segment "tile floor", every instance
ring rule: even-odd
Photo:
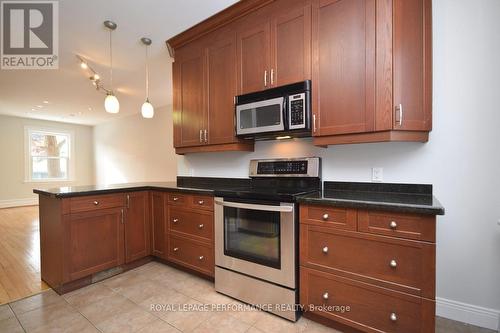
[[[295,324],[270,314],[259,311],[251,311],[237,312],[233,309],[223,312],[165,311],[152,309],[151,304],[199,306],[205,304],[239,304],[233,299],[216,293],[211,282],[207,281],[159,263],[152,262],[139,268],[61,296],[51,290],[14,302],[0,306],[0,332],[14,333],[19,332],[70,332],[74,333],[99,332],[139,333],[184,332],[244,332],[253,333],[266,332],[270,333],[291,332],[318,333],[339,332],[303,318]],[[486,333],[491,331],[440,318],[438,318],[436,331],[440,333]]]

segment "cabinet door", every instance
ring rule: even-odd
[[[190,45],[184,47],[177,52],[173,68],[174,96],[174,147],[195,146],[204,144],[203,131],[207,128],[205,127],[207,114],[206,106],[205,73],[205,59],[203,49],[200,45]]]
[[[151,197],[152,208],[151,211],[151,216],[152,224],[151,222],[152,234],[151,240],[152,246],[152,255],[162,258],[166,258],[166,252],[165,254],[166,244],[166,214],[165,210],[166,208],[166,204],[165,195],[160,192],[152,192]]]
[[[365,132],[373,130],[375,107],[375,0],[351,0],[347,1],[327,0],[315,0],[313,7],[313,88],[313,110],[316,123],[314,135],[328,135]]]
[[[237,93],[237,85],[236,44],[236,38],[235,34],[225,30],[219,35],[226,36],[214,40],[207,49],[208,89],[208,142],[211,144],[220,144],[236,142],[235,136],[234,113],[234,97]]]
[[[273,64],[270,76],[270,81],[273,86],[280,86],[306,80],[311,78],[311,8],[310,4],[304,5],[302,0],[289,10],[285,11],[278,10],[276,15],[272,21],[272,42]],[[277,5],[281,6],[285,5],[285,2],[278,2]]]
[[[270,20],[258,17],[266,14],[259,11],[250,15],[242,25],[237,34],[238,59],[239,93],[242,94],[262,90],[270,86]]]
[[[432,88],[431,11],[431,0],[393,0],[393,7],[393,80],[395,116],[394,117],[394,129],[411,130],[431,130],[432,124]],[[402,107],[401,113],[398,106]]]
[[[125,231],[125,259],[127,263],[147,256],[150,252],[150,222],[148,205],[149,207],[149,197],[148,192],[132,192],[127,194],[126,195],[126,208]]]
[[[65,283],[74,280],[120,265],[124,263],[124,230],[123,226],[124,218],[124,208],[113,208],[111,209],[104,209],[72,214],[67,216],[65,223],[66,243],[66,266]]]

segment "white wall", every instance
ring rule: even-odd
[[[138,114],[101,124],[94,127],[94,140],[96,179],[97,184],[112,184],[128,182],[155,181],[174,181],[177,174],[177,158],[173,149],[172,114],[170,107],[163,107],[155,110],[155,116],[151,119],[144,119]]]
[[[1,115],[0,116],[0,207],[30,204],[35,204],[37,196],[32,193],[33,188],[47,188],[63,186],[92,184],[94,181],[94,170],[92,136],[93,130],[91,126],[76,125],[50,121],[46,121]],[[74,181],[68,182],[25,182],[25,126],[29,126],[54,129],[55,130],[71,130],[74,134],[75,153],[73,157],[75,161],[75,172]]]
[[[500,149],[500,0],[467,1],[463,0],[434,0],[433,5],[434,89],[433,112],[434,128],[428,143],[390,143],[332,146],[327,149],[313,147],[308,139],[284,142],[258,142],[254,153],[210,153],[189,155],[179,163],[179,174],[197,176],[246,177],[250,158],[316,156],[323,157],[323,180],[371,181],[371,167],[384,167],[384,182],[429,183],[434,185],[434,192],[446,209],[446,215],[438,218],[437,243],[437,282],[438,314],[490,328],[497,328],[500,305],[500,227],[497,223],[500,219]]]

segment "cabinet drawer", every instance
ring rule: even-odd
[[[189,204],[190,195],[178,193],[169,193],[167,194],[168,200],[167,198],[168,204],[177,205],[181,205],[185,206]]]
[[[301,225],[300,243],[301,251],[301,265],[357,279],[401,291],[433,299],[435,295],[435,245],[430,243],[404,240],[388,237],[368,235],[355,232],[333,230],[328,228],[305,225]]]
[[[70,213],[76,212],[91,211],[91,210],[112,208],[124,206],[124,196],[121,194],[112,194],[108,195],[87,196],[70,198]]]
[[[196,237],[203,241],[213,242],[213,213],[209,212],[195,212],[176,207],[169,207],[169,220],[168,224],[171,232],[176,232],[181,233],[187,236]]]
[[[170,235],[169,238],[169,242],[168,259],[173,262],[203,273],[208,275],[213,276],[214,272],[214,251],[213,246],[201,243],[181,237]]]
[[[383,288],[311,269],[300,267],[300,302],[308,310],[316,314],[351,326],[366,332],[392,332],[421,333],[434,332],[434,324],[435,302],[430,300],[393,291]]]
[[[325,226],[333,228],[348,230],[356,230],[356,224],[357,214],[356,210],[350,209],[339,208],[317,205],[300,205],[300,223],[310,224],[314,225]]]
[[[193,208],[197,209],[201,209],[209,211],[213,211],[214,207],[213,197],[204,195],[193,195],[192,198],[191,203]]]
[[[404,238],[408,239],[423,240],[433,242],[435,242],[435,216],[418,215],[410,214],[396,214],[388,212],[368,211],[358,211],[358,231]]]

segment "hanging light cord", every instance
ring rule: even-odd
[[[149,45],[146,45],[146,100],[149,101],[149,66],[148,59],[149,54],[148,49],[149,49]]]
[[[113,90],[113,61],[112,44],[112,31],[110,28],[109,32],[110,31],[109,43],[110,49],[110,77],[111,93]]]

